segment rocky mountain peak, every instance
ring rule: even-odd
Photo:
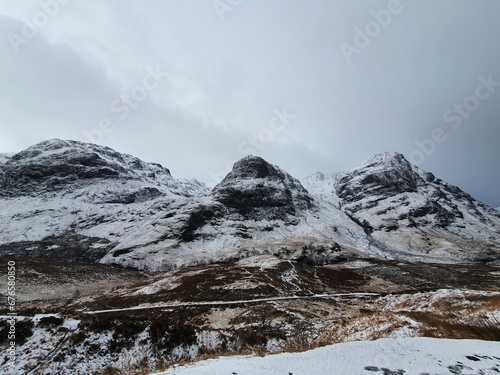
[[[181,181],[173,179],[168,169],[157,163],[148,163],[130,155],[120,153],[108,147],[87,143],[69,140],[50,139],[32,146],[6,159],[4,163],[0,163],[0,195],[13,196],[37,194],[58,191],[66,192],[101,183],[109,186],[122,186],[119,190],[128,189],[124,184],[134,181],[138,184],[161,189],[163,188],[184,195],[194,195],[204,190],[205,186],[195,181]]]
[[[232,170],[221,183],[214,187],[212,194],[215,200],[245,216],[260,220],[264,218],[285,220],[288,215],[295,215],[298,211],[312,208],[314,200],[298,180],[279,168],[256,156],[248,156],[235,163]]]
[[[402,154],[391,152],[376,155],[370,158],[359,167],[350,172],[339,174],[337,179],[333,182],[333,191],[316,180],[307,184],[315,195],[334,204],[365,230],[372,244],[382,249],[384,253],[400,254],[404,252],[408,254],[425,254],[436,259],[460,257],[490,261],[498,256],[496,252],[500,230],[499,217],[497,213],[458,188],[443,181],[411,164]]]
[[[77,166],[97,167],[106,165],[117,172],[127,173],[130,170],[135,171],[139,171],[151,166],[161,169],[163,174],[170,175],[170,171],[159,164],[153,163],[146,163],[139,159],[130,155],[120,153],[106,146],[70,140],[51,139],[46,141],[41,142],[24,150],[13,156],[10,160],[10,164],[30,164],[53,165],[59,163],[64,163]]]
[[[68,149],[81,148],[84,144],[80,142],[68,140],[54,139],[50,139],[36,144],[31,146],[24,150],[18,153],[13,156],[13,160],[21,160],[36,159],[37,157],[42,158],[55,153],[61,153],[64,151],[68,151]],[[96,147],[96,145],[88,144],[88,148],[92,147]]]
[[[337,195],[348,202],[353,202],[364,198],[371,195],[391,196],[405,192],[415,192],[419,186],[423,181],[417,168],[411,165],[402,154],[392,152],[388,152],[373,156],[360,166],[351,172],[345,173],[339,178],[336,188]]]
[[[393,164],[397,165],[398,164],[405,164],[406,166],[407,161],[405,157],[400,153],[392,151],[393,152],[385,152],[373,155],[364,162],[362,166],[374,165],[375,164],[383,163],[386,165]]]
[[[417,177],[424,172],[410,163],[403,154],[396,152],[384,152],[373,156],[368,159],[360,166],[354,169],[353,173],[363,174],[367,175],[372,174],[372,175],[385,171],[391,171],[396,174],[391,177],[398,178],[402,177],[407,179],[411,176]]]
[[[280,180],[284,179],[283,171],[269,163],[260,157],[256,156],[248,156],[241,159],[235,163],[231,172],[226,176],[225,181],[233,179],[261,179]]]

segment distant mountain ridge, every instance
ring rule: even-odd
[[[35,145],[8,158],[3,165],[0,180],[0,194],[11,195],[35,194],[40,192],[55,191],[73,186],[79,188],[88,185],[93,185],[96,181],[113,183],[118,180],[137,181],[145,185],[157,186],[176,194],[191,196],[206,191],[206,187],[195,180],[173,180],[169,170],[156,163],[146,163],[135,157],[125,154],[121,154],[107,147],[73,141],[49,140]]]
[[[495,264],[500,262],[500,213],[475,200],[465,192],[410,164],[400,153],[387,153],[376,155],[351,172],[331,174],[316,173],[300,181],[278,167],[257,156],[248,156],[235,163],[232,171],[210,191],[204,184],[194,180],[174,179],[167,168],[155,163],[148,163],[129,155],[119,153],[107,147],[73,141],[49,140],[33,146],[13,156],[0,158],[0,210],[4,218],[0,226],[0,253],[79,262],[99,262],[149,270],[160,270],[239,259],[258,254],[268,254],[320,264],[335,262],[356,257],[379,257],[434,262],[481,262]]]

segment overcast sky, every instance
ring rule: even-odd
[[[500,207],[500,47],[499,0],[346,1],[342,0],[117,0],[0,0],[0,152],[15,152],[48,138],[72,139],[99,143],[168,167],[175,177],[195,177],[212,185],[223,177],[235,161],[248,154],[257,154],[300,178],[316,171],[333,172],[351,169],[376,152],[399,151],[411,161],[491,205]]]

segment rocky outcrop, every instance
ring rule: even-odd
[[[225,205],[230,212],[239,214],[246,219],[259,220],[281,220],[285,221],[303,211],[314,208],[314,200],[299,181],[277,167],[270,164],[260,157],[248,156],[235,163],[231,172],[225,177],[223,181],[214,188],[211,194],[215,200]]]
[[[191,189],[182,187],[188,183],[174,180],[171,175],[169,170],[156,163],[146,163],[137,158],[116,152],[110,148],[91,144],[73,141],[49,140],[33,146],[9,158],[0,168],[0,196],[10,196],[35,195],[48,192],[63,192],[73,189],[78,189],[99,183],[116,182],[125,183],[134,181],[155,186],[159,185],[176,193],[189,196],[192,190],[207,190],[200,184],[193,181]]]
[[[350,203],[362,200],[369,196],[380,196],[385,198],[406,192],[416,192],[419,186],[424,184],[420,176],[414,172],[411,164],[405,159],[403,155],[396,153],[384,153],[371,158],[360,167],[351,172],[343,174],[338,180],[336,184],[336,194],[346,203]]]

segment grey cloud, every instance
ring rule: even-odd
[[[147,66],[159,64],[172,75],[125,119],[117,122],[115,131],[104,137],[103,142],[122,151],[165,164],[178,177],[197,177],[211,183],[213,174],[218,174],[243,155],[238,149],[242,142],[268,127],[275,108],[286,107],[297,116],[287,129],[257,153],[299,177],[317,170],[332,171],[351,169],[372,154],[388,150],[400,151],[408,157],[418,148],[414,141],[430,138],[435,128],[442,128],[449,138],[424,159],[422,167],[456,184],[490,205],[500,206],[498,193],[500,154],[498,146],[500,110],[500,90],[482,103],[455,131],[443,119],[444,112],[474,93],[479,77],[491,75],[500,82],[500,50],[492,42],[500,30],[496,17],[500,12],[500,3],[493,1],[444,0],[439,2],[401,0],[402,11],[348,63],[339,47],[342,42],[353,43],[356,27],[363,29],[373,18],[372,12],[387,9],[388,1],[266,0],[244,1],[220,20],[209,0],[129,2],[104,1],[93,3],[74,1],[18,55],[7,54],[9,47],[1,40],[2,56],[7,56],[0,69],[1,125],[2,139],[0,145],[10,151],[49,137],[83,139],[82,130],[95,128],[102,117],[108,115],[110,103],[141,81]],[[0,10],[12,18],[2,18],[0,34],[19,27],[18,19],[32,11],[18,5]],[[9,131],[14,125],[20,132]]]

